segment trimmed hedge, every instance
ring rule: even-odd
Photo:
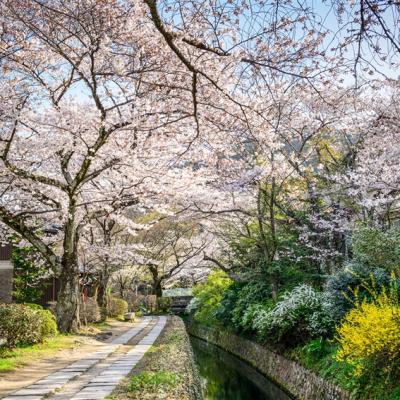
[[[51,312],[43,309],[39,306],[35,305],[11,304],[0,304],[0,337],[2,339],[1,347],[9,349],[23,344],[30,345],[43,342],[46,337],[57,335],[57,328],[55,319]]]
[[[113,297],[109,297],[108,300],[107,309],[107,313],[109,317],[116,318],[121,317],[126,313],[128,312],[128,303],[124,300],[119,298]]]

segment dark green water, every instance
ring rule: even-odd
[[[287,394],[246,363],[234,356],[213,345],[199,339],[191,337],[192,346],[194,351],[195,359],[201,376],[204,398],[206,400],[290,400]]]

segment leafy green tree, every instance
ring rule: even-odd
[[[222,260],[217,265],[230,265],[224,268],[235,281],[248,282],[262,282],[269,286],[270,290],[269,296],[276,302],[280,293],[285,290],[290,289],[302,282],[320,281],[321,275],[320,263],[315,259],[312,248],[304,244],[301,239],[301,228],[308,224],[306,211],[292,207],[287,201],[286,191],[294,190],[292,185],[280,186],[259,183],[255,208],[248,213],[252,216],[239,225],[234,223],[232,227],[228,225],[224,232],[228,239],[229,251],[231,260]],[[207,257],[206,259],[216,263],[217,260]],[[262,291],[265,295],[265,287]]]
[[[352,239],[353,255],[355,260],[371,268],[382,268],[389,272],[400,272],[400,229],[394,228],[384,231],[376,227],[365,225],[361,225],[354,231]]]
[[[17,303],[35,303],[42,297],[45,286],[44,280],[48,271],[48,270],[40,258],[31,246],[27,246],[23,247],[14,247],[12,254],[12,262],[14,266],[14,288],[13,295]]]
[[[201,284],[196,285],[193,289],[194,298],[190,304],[189,309],[194,315],[194,319],[199,322],[206,324],[213,324],[216,320],[216,313],[221,304],[224,293],[233,283],[226,273],[222,271],[213,271],[208,277],[206,282]]]

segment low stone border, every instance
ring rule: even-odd
[[[349,393],[337,386],[325,380],[293,361],[289,360],[282,356],[256,343],[221,329],[217,330],[198,325],[199,324],[191,323],[187,325],[188,333],[194,336],[209,342],[225,350],[247,362],[269,378],[297,399],[302,400],[351,400],[352,398]]]

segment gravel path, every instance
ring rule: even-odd
[[[55,372],[27,387],[19,390],[3,398],[3,400],[39,400],[43,399],[62,400],[91,400],[104,399],[132,369],[154,342],[164,328],[166,321],[165,317],[154,318],[146,317],[131,329],[97,351]]]

